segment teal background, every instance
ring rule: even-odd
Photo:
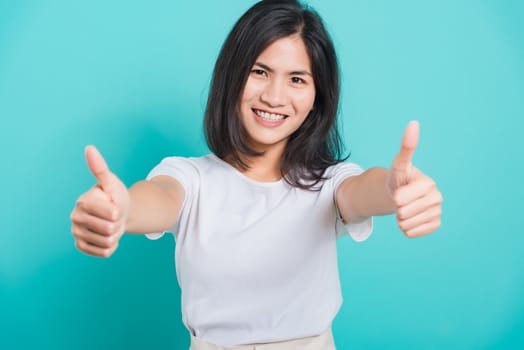
[[[0,148],[2,165],[0,207],[0,349],[188,349],[189,341],[180,316],[180,294],[175,275],[172,237],[153,242],[139,236],[125,236],[117,253],[109,259],[90,258],[75,250],[68,220],[76,198],[94,183],[82,157],[85,144],[97,144],[113,170],[129,185],[141,178],[166,155],[196,156],[207,153],[201,124],[213,63],[229,28],[254,1],[99,1],[0,1]],[[398,148],[407,121],[418,118],[422,129],[414,162],[436,180],[444,196],[442,227],[434,235],[412,240],[405,238],[396,227],[393,216],[376,218],[374,236],[360,245],[345,237],[339,241],[340,272],[345,302],[335,321],[334,330],[338,349],[524,349],[524,232],[521,226],[524,170],[523,162],[524,72],[524,3],[519,1],[353,1],[309,1],[324,18],[336,44],[343,75],[341,114],[344,135],[353,160],[365,167],[389,165]]]

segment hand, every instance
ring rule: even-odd
[[[415,167],[412,163],[412,158],[418,142],[419,132],[419,126],[417,122],[412,122],[407,126],[402,140],[401,149],[393,161],[387,179],[387,187],[396,207],[396,216],[398,225],[402,232],[408,237],[416,237],[431,233],[437,229],[440,225],[442,196],[434,181]]]
[[[87,254],[106,258],[112,255],[118,246],[119,239],[124,233],[130,209],[130,198],[126,187],[118,177],[110,171],[103,157],[94,146],[87,146],[85,153],[86,159],[90,170],[97,180],[97,184],[79,197],[70,217],[72,222],[72,232],[75,239],[75,245],[81,251]]]

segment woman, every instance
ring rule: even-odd
[[[418,138],[418,123],[408,124],[398,155],[394,158],[390,169],[376,168],[363,171],[355,164],[342,162],[340,137],[336,125],[339,91],[338,67],[333,45],[318,14],[293,0],[258,2],[240,18],[225,41],[216,63],[205,116],[206,139],[213,155],[195,158],[168,157],[150,172],[147,180],[136,183],[129,189],[109,170],[101,155],[90,145],[86,150],[87,162],[98,183],[79,198],[71,215],[77,249],[91,255],[108,257],[115,251],[124,232],[143,233],[154,239],[169,231],[175,234],[177,276],[181,287],[183,320],[191,335],[191,349],[223,349],[234,346],[244,349],[335,349],[330,326],[342,302],[336,255],[336,238],[347,232],[357,241],[364,240],[371,234],[373,215],[396,214],[399,227],[410,238],[436,231],[440,223],[442,196],[431,179],[413,166],[411,160]]]

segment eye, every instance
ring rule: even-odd
[[[303,84],[307,82],[303,79],[299,77],[292,77],[291,80],[292,83],[297,84]]]
[[[260,69],[254,69],[250,72],[253,74],[260,76],[267,76],[267,74],[264,70]]]

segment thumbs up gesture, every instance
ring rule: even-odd
[[[395,204],[396,210],[396,217],[398,225],[405,235],[409,237],[416,237],[430,233],[436,230],[440,225],[442,196],[434,181],[415,167],[412,163],[412,158],[418,142],[419,134],[419,126],[417,122],[411,122],[406,129],[402,141],[400,151],[394,159],[387,177],[387,189]]]
[[[79,197],[70,217],[72,222],[72,232],[75,239],[75,245],[81,251],[87,254],[106,258],[112,255],[118,246],[119,239],[123,235],[130,209],[130,198],[127,188],[117,176],[110,171],[103,157],[94,146],[87,146],[85,155],[89,169],[96,179],[98,183]]]

